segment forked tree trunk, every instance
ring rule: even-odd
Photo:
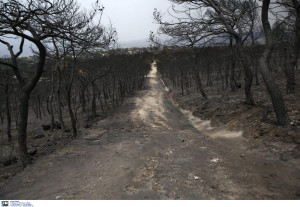
[[[46,58],[46,50],[44,46],[41,42],[35,42],[35,45],[38,47],[39,51],[39,60],[37,65],[36,66],[36,71],[31,80],[26,84],[26,83],[23,78],[20,74],[19,72],[19,68],[17,66],[17,57],[13,55],[12,58],[12,62],[13,60],[15,66],[15,70],[14,71],[16,76],[19,77],[18,80],[20,84],[21,89],[21,93],[19,99],[19,104],[18,108],[19,108],[17,125],[18,127],[18,140],[20,159],[23,167],[25,168],[26,166],[29,162],[29,160],[27,152],[27,128],[28,116],[29,102],[30,94],[38,82],[43,72],[45,62]]]

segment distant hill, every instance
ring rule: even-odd
[[[130,48],[139,47],[137,48],[144,47],[149,47],[150,45],[150,43],[148,39],[139,39],[141,40],[136,40],[125,42],[121,42],[120,45],[121,48]],[[31,56],[32,54],[32,52],[30,48],[32,45],[32,44],[26,41],[24,45],[24,49],[22,55],[20,56]],[[4,56],[9,56],[9,53],[5,45],[1,44],[0,45],[0,58]],[[19,45],[17,40],[14,40],[10,41],[13,45],[14,46],[14,50],[17,51]]]
[[[136,40],[125,42],[121,42],[120,45],[121,48],[126,48],[141,47],[149,47],[150,45],[150,43],[148,39],[139,39],[141,40]]]

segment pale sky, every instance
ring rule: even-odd
[[[106,22],[109,18],[117,30],[119,39],[120,42],[124,42],[136,40],[147,39],[149,36],[150,31],[153,31],[157,29],[157,25],[153,24],[153,14],[154,8],[157,8],[159,11],[166,12],[168,8],[173,4],[167,0],[100,0],[101,4],[105,7],[104,11],[103,22]],[[80,4],[89,5],[96,0],[79,0]]]
[[[153,23],[153,12],[155,8],[159,11],[166,12],[171,7],[172,3],[167,0],[100,0],[99,2],[105,7],[102,21],[104,25],[111,21],[112,25],[115,27],[118,34],[118,43],[122,44],[123,43],[129,43],[132,45],[136,41],[146,41],[149,37],[150,31],[156,31],[158,27],[157,25]],[[91,7],[92,4],[96,2],[96,0],[78,0],[78,1],[82,7],[87,9]],[[30,44],[27,42],[24,49],[23,56],[27,56],[31,54]],[[6,48],[3,44],[0,44],[0,57],[9,54]],[[15,44],[15,47],[18,47],[18,44]]]

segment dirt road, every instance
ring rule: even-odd
[[[269,153],[249,148],[250,144],[241,136],[241,132],[227,132],[223,129],[210,127],[208,122],[202,121],[192,116],[189,112],[179,109],[168,96],[167,90],[156,72],[155,65],[146,82],[145,90],[138,92],[135,97],[128,98],[115,114],[99,122],[85,134],[68,145],[47,157],[43,157],[17,175],[5,186],[0,191],[0,199],[128,199],[300,199],[300,164],[299,159],[283,161],[273,156]]]

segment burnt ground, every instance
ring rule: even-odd
[[[273,74],[274,78],[280,89],[284,98],[287,111],[290,118],[290,125],[286,127],[281,127],[277,122],[276,116],[273,110],[271,101],[263,81],[260,78],[260,85],[257,86],[253,81],[252,91],[255,102],[255,106],[250,106],[244,103],[245,97],[243,88],[231,93],[230,86],[222,88],[222,82],[216,83],[211,86],[204,86],[209,99],[205,101],[197,90],[195,86],[185,90],[183,96],[180,88],[173,88],[170,80],[164,78],[164,83],[173,90],[168,95],[182,108],[192,112],[194,116],[198,117],[203,120],[209,120],[210,124],[215,127],[220,126],[227,130],[234,131],[242,131],[243,135],[251,147],[262,151],[271,152],[285,161],[297,158],[300,158],[300,83],[300,70],[295,71],[296,85],[294,94],[285,94],[286,79],[283,73],[279,72]]]
[[[224,127],[211,127],[209,121],[203,121],[177,106],[173,101],[163,83],[156,73],[154,67],[145,84],[145,90],[140,91],[133,97],[126,99],[121,107],[107,118],[100,121],[88,130],[84,131],[80,137],[47,156],[43,156],[14,177],[0,189],[0,199],[119,199],[300,199],[300,159],[295,157],[283,160],[278,154],[257,145],[253,145],[249,138],[243,136],[241,131],[229,131]],[[283,143],[293,149],[294,143]]]
[[[31,162],[34,162],[42,157],[47,156],[60,149],[74,140],[71,129],[71,122],[66,107],[63,111],[63,118],[65,125],[65,131],[62,131],[61,127],[57,120],[55,122],[54,130],[50,130],[51,116],[46,111],[46,106],[42,104],[42,118],[37,118],[35,113],[30,108],[29,113],[29,117],[27,133],[27,145],[30,156]],[[18,151],[17,132],[15,121],[13,119],[11,132],[12,134],[12,142],[8,142],[6,137],[6,122],[4,121],[0,127],[0,188],[6,184],[15,175],[23,170],[21,164],[18,159],[19,155]],[[75,108],[76,112],[78,132],[79,136],[90,128],[95,122],[91,117],[90,107],[86,106],[86,110],[84,113],[80,108]],[[111,101],[107,101],[107,106],[104,106],[105,114],[100,109],[95,121],[104,119],[108,114],[114,111],[118,107],[117,105],[113,106]],[[50,128],[45,131],[43,128],[44,124]],[[55,119],[59,119],[56,115]]]

